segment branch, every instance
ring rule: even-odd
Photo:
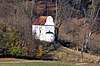
[[[100,5],[97,11],[96,15],[94,19],[95,22],[96,20],[96,19],[98,16],[100,8]]]

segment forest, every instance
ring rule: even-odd
[[[0,57],[18,57],[22,58],[39,59],[47,59],[45,58],[50,56],[53,60],[53,56],[48,53],[51,52],[56,51],[59,47],[63,46],[78,51],[89,53],[95,55],[100,56],[100,0],[0,0]],[[53,17],[54,18],[55,26],[56,30],[57,28],[57,32],[56,41],[54,42],[46,42],[35,39],[35,35],[32,35],[32,22],[40,16],[49,16],[49,15]]]

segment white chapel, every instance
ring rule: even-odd
[[[53,42],[55,39],[55,25],[52,17],[50,16],[41,16],[33,22],[32,26],[32,30],[33,36],[35,33],[36,39],[38,39],[42,41]]]

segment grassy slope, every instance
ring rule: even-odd
[[[80,62],[80,59],[81,55],[80,57],[81,52],[67,48],[63,47],[60,48],[54,52],[53,53],[55,58],[59,60],[66,60],[70,62]],[[100,57],[98,56],[93,55],[86,53],[82,54],[84,55],[84,59],[83,62],[90,62],[94,61],[98,59],[100,59]]]

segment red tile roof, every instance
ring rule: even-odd
[[[33,22],[33,25],[45,25],[47,16],[41,16]]]

